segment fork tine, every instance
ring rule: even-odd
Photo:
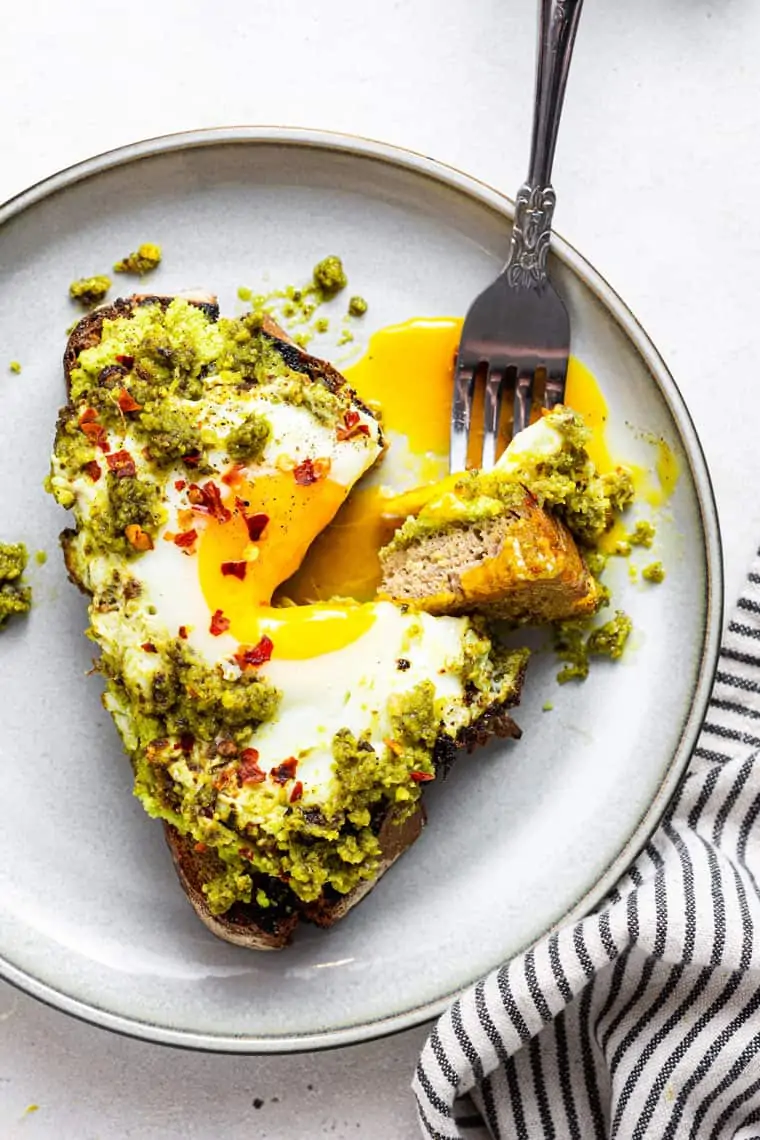
[[[487,471],[492,470],[496,463],[499,422],[505,373],[503,368],[491,365],[487,373],[485,389],[484,424],[483,450],[481,464],[481,469]]]
[[[529,425],[532,402],[532,392],[535,374],[533,369],[527,370],[523,369],[518,373],[515,391],[514,404],[513,437]]]
[[[565,397],[567,366],[567,359],[565,359],[562,364],[550,370],[547,375],[543,404],[546,409],[550,410],[559,404],[563,403]]]
[[[468,447],[468,438],[471,419],[472,405],[475,383],[475,365],[458,361],[454,387],[451,424],[450,449],[450,470],[454,472],[465,471]]]

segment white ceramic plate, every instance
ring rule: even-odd
[[[708,475],[687,410],[660,357],[621,300],[573,249],[555,239],[552,272],[571,309],[575,353],[597,374],[613,411],[609,432],[616,452],[651,464],[652,450],[629,425],[664,435],[678,455],[683,474],[657,541],[668,570],[667,585],[644,592],[622,578],[621,595],[638,628],[635,649],[621,665],[598,668],[584,686],[556,687],[550,659],[533,661],[519,717],[525,737],[458,764],[451,778],[428,796],[430,827],[362,905],[332,931],[303,930],[292,948],[275,955],[244,951],[217,940],[198,922],[175,879],[159,825],[149,820],[130,793],[130,773],[109,718],[100,706],[98,679],[85,677],[94,647],[84,638],[86,603],[67,582],[55,544],[66,517],[42,490],[56,411],[63,398],[60,358],[72,312],[65,293],[72,277],[99,271],[141,240],[160,240],[167,258],[149,286],[164,293],[196,286],[219,292],[223,310],[235,311],[237,286],[298,280],[325,252],[339,252],[349,265],[352,283],[372,302],[366,330],[411,317],[460,314],[506,259],[512,206],[504,197],[467,177],[424,158],[364,140],[299,131],[249,128],[205,132],[151,141],[101,156],[43,182],[0,209],[0,431],[0,539],[20,538],[52,555],[46,565],[31,570],[37,600],[29,621],[15,621],[0,637],[0,787],[0,973],[41,999],[101,1025],[157,1041],[228,1051],[294,1050],[354,1042],[417,1023],[439,1012],[452,995],[564,919],[579,916],[599,900],[650,833],[683,769],[698,731],[716,658],[722,595],[719,535]],[[5,371],[13,357],[24,363],[20,377]],[[555,703],[551,716],[540,711],[548,697]]]

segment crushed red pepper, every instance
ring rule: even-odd
[[[187,484],[186,480],[182,479],[179,479],[174,482],[174,486],[177,491],[180,492],[186,488]]]
[[[122,450],[108,455],[106,460],[109,470],[115,474],[117,478],[135,477],[136,473],[136,468],[134,460],[129,452],[125,450]]]
[[[186,640],[188,637],[188,631],[187,626],[183,625],[179,627],[178,634],[181,639]]]
[[[213,636],[218,636],[227,631],[230,625],[230,620],[225,616],[221,610],[217,609],[212,615],[210,625],[210,631]]]
[[[435,774],[416,770],[410,771],[410,778],[416,783],[422,783],[429,782],[435,779]]]
[[[260,768],[258,763],[259,757],[258,751],[254,748],[246,748],[241,753],[237,771],[238,782],[241,784],[257,784],[263,782],[266,778],[266,773]]]
[[[195,529],[191,529],[175,536],[173,540],[174,544],[181,548],[188,548],[192,547],[198,537],[198,533]]]
[[[283,785],[295,777],[298,762],[295,757],[290,757],[277,766],[269,771],[270,776],[278,784]]]
[[[301,781],[297,781],[294,785],[289,798],[289,802],[292,803],[301,799],[303,794],[303,784]]]
[[[143,406],[137,402],[126,388],[122,387],[117,396],[117,403],[121,411],[125,413],[140,411]]]
[[[221,572],[223,576],[232,576],[242,581],[246,578],[247,564],[245,561],[230,561],[221,563]]]
[[[84,470],[93,482],[97,482],[101,478],[102,470],[100,464],[95,460],[91,460],[84,465]]]
[[[256,646],[242,646],[234,655],[234,659],[242,670],[258,667],[271,659],[274,646],[272,640],[264,634]]]
[[[194,510],[198,513],[213,517],[223,524],[231,518],[231,512],[223,504],[219,488],[212,481],[208,481],[201,486],[197,484],[190,484],[188,488],[188,498]]]
[[[360,414],[352,409],[345,412],[344,417],[344,424],[336,429],[336,434],[338,441],[344,441],[358,435],[362,435],[369,436],[370,432],[369,426],[360,422]]]
[[[134,364],[134,357],[130,355],[120,354],[116,356],[116,361],[128,370],[131,370]]]
[[[142,650],[148,653],[157,653],[157,650],[155,646],[152,642],[146,642],[141,645]]]

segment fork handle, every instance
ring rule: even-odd
[[[531,149],[528,178],[517,194],[512,240],[506,271],[508,282],[515,287],[539,287],[546,279],[546,268],[556,196],[551,185],[551,174],[567,79],[583,0],[539,0],[535,98]]]

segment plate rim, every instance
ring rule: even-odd
[[[700,731],[717,668],[724,609],[724,582],[722,545],[716,501],[704,452],[690,413],[673,376],[640,321],[599,271],[569,242],[553,232],[551,253],[588,287],[638,352],[679,428],[694,483],[705,543],[706,567],[705,620],[698,679],[689,712],[684,718],[678,743],[657,790],[628,839],[600,877],[539,939],[565,924],[582,918],[609,891],[655,830],[687,766]],[[360,135],[292,126],[266,125],[242,125],[203,128],[155,136],[104,151],[64,168],[36,182],[0,204],[0,227],[32,206],[88,178],[144,158],[186,150],[225,145],[279,145],[331,151],[378,160],[445,185],[513,221],[514,201],[487,183],[454,167],[419,152]],[[216,1034],[183,1030],[116,1013],[70,995],[9,962],[0,953],[0,977],[40,1001],[82,1021],[136,1039],[203,1052],[257,1055],[293,1053],[333,1048],[365,1042],[413,1028],[440,1015],[452,1001],[478,979],[474,977],[454,991],[402,1012],[316,1033],[270,1036]]]

